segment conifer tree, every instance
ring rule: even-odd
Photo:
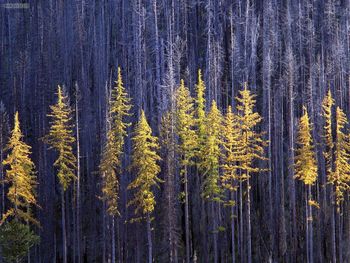
[[[307,244],[307,258],[309,262],[313,257],[313,253],[312,249],[313,245],[312,236],[313,236],[312,223],[312,206],[315,202],[312,200],[311,189],[312,185],[314,185],[317,179],[317,166],[315,153],[313,147],[313,142],[311,134],[311,126],[306,108],[303,107],[304,114],[300,119],[299,125],[299,129],[297,138],[297,142],[298,148],[296,149],[295,162],[295,178],[301,180],[305,185],[307,189],[308,198],[307,199],[306,206]]]
[[[198,71],[198,78],[197,82],[195,86],[195,96],[194,100],[195,114],[196,127],[197,139],[197,147],[195,159],[196,165],[196,171],[197,173],[195,179],[194,192],[193,194],[194,198],[194,202],[200,202],[197,212],[200,219],[197,229],[203,229],[200,233],[201,237],[200,246],[201,250],[199,252],[202,257],[207,257],[209,252],[206,247],[208,242],[207,241],[207,231],[203,231],[208,228],[207,227],[206,213],[207,215],[205,199],[204,198],[200,198],[201,194],[201,187],[204,183],[204,179],[205,169],[203,164],[205,155],[204,154],[205,145],[206,139],[206,101],[205,97],[206,87],[202,77],[202,73],[200,69]]]
[[[217,107],[217,103],[213,100],[210,110],[206,118],[205,125],[205,140],[203,150],[203,160],[201,168],[203,169],[205,175],[202,187],[202,194],[203,198],[213,201],[219,201],[221,193],[221,189],[219,185],[219,161],[221,154],[220,144],[221,140],[222,116],[221,112]]]
[[[136,126],[133,140],[132,168],[135,173],[135,179],[129,184],[128,189],[131,190],[135,190],[133,198],[128,204],[128,206],[134,205],[135,209],[135,214],[140,217],[136,219],[142,219],[146,216],[147,224],[148,252],[148,262],[152,263],[153,258],[152,253],[151,218],[151,215],[154,210],[156,202],[152,188],[162,181],[157,176],[160,171],[160,166],[156,163],[161,160],[157,152],[159,148],[158,139],[154,136],[152,136],[152,131],[146,119],[144,112],[142,111],[139,121]]]
[[[55,150],[58,156],[54,163],[54,166],[57,170],[57,174],[61,187],[61,208],[62,230],[63,252],[63,262],[67,263],[67,245],[66,234],[65,211],[65,193],[73,179],[75,181],[76,158],[73,152],[73,147],[75,140],[72,122],[72,110],[69,104],[69,99],[60,86],[58,86],[57,97],[57,103],[51,106],[50,105],[51,113],[47,115],[51,118],[51,124],[49,132],[45,139],[51,148]]]
[[[109,102],[109,110],[108,123],[109,125],[100,165],[100,172],[102,176],[103,183],[102,190],[102,199],[106,201],[108,214],[112,217],[112,261],[115,261],[115,231],[114,224],[115,216],[119,216],[118,205],[119,183],[118,175],[119,177],[122,172],[122,155],[124,151],[124,140],[127,135],[127,128],[130,124],[125,120],[130,114],[129,112],[131,108],[130,99],[123,85],[122,75],[120,66],[118,68],[118,75],[117,80],[111,94],[111,98]]]
[[[35,168],[34,164],[30,158],[31,151],[31,147],[24,142],[22,133],[20,127],[18,112],[15,112],[14,125],[7,148],[9,152],[3,163],[6,169],[4,182],[9,185],[8,189],[7,198],[10,202],[11,206],[4,215],[0,223],[0,245],[3,257],[10,262],[19,262],[34,244],[38,242],[39,238],[30,228],[28,223],[32,223],[38,226],[39,222],[35,218],[32,212],[32,207],[37,206],[36,195],[36,191],[37,179],[35,173]]]
[[[203,157],[203,154],[201,150],[203,150],[205,141],[206,133],[206,117],[205,106],[206,102],[205,97],[205,88],[206,90],[205,84],[202,78],[202,74],[200,68],[198,71],[198,82],[196,85],[196,93],[195,106],[195,110],[197,129],[198,143],[199,163],[200,163]]]
[[[11,203],[11,207],[4,215],[2,221],[3,222],[9,217],[13,217],[17,220],[28,221],[38,225],[38,222],[32,214],[31,208],[37,205],[36,198],[36,181],[35,168],[34,164],[30,158],[31,151],[31,147],[24,142],[22,133],[20,127],[18,112],[15,112],[14,127],[11,133],[11,136],[7,147],[10,152],[2,163],[6,166],[5,178],[4,182],[10,185],[9,186],[7,197]]]
[[[223,173],[220,179],[223,187],[229,191],[230,196],[229,200],[224,204],[229,207],[230,207],[231,211],[230,220],[231,218],[231,238],[232,262],[235,262],[235,221],[234,208],[235,204],[234,194],[237,190],[238,187],[237,182],[240,178],[238,172],[238,164],[241,160],[242,156],[241,155],[241,131],[237,117],[235,114],[233,114],[231,106],[229,106],[226,113],[222,129],[223,162],[222,166],[223,170]]]
[[[332,108],[334,104],[334,100],[332,97],[330,89],[329,90],[323,101],[322,106],[322,113],[324,120],[324,138],[326,150],[325,149],[324,155],[326,163],[326,172],[328,178],[332,173],[333,153],[334,142],[333,144],[332,123]]]
[[[344,133],[345,125],[348,125],[347,117],[343,111],[337,106],[336,113],[336,140],[335,144],[334,165],[334,171],[329,178],[329,182],[334,186],[335,200],[338,213],[339,211],[341,202],[344,200],[344,193],[350,189],[350,153],[349,155],[350,148],[350,144],[349,135]]]
[[[200,168],[203,172],[204,178],[202,186],[202,197],[206,200],[211,202],[211,210],[212,228],[213,238],[214,258],[214,262],[217,262],[218,258],[217,231],[218,231],[217,218],[217,214],[215,210],[215,204],[221,200],[222,194],[222,190],[219,184],[219,163],[221,154],[220,143],[221,141],[222,115],[220,111],[217,107],[216,103],[213,99],[212,103],[211,108],[206,118],[205,125],[205,138],[202,151],[203,156]]]
[[[253,111],[256,103],[255,96],[250,91],[245,82],[244,89],[239,92],[239,96],[237,98],[237,102],[238,120],[240,124],[242,140],[241,139],[242,153],[243,158],[240,163],[240,167],[242,172],[241,180],[246,180],[247,184],[247,215],[248,221],[247,228],[248,235],[247,239],[248,243],[248,263],[252,262],[251,236],[250,201],[250,174],[262,171],[264,170],[255,166],[253,162],[256,160],[267,160],[264,156],[264,147],[267,146],[267,142],[262,138],[263,134],[255,131],[256,127],[262,122],[262,117],[256,112]]]
[[[124,145],[124,138],[128,135],[126,130],[129,125],[125,118],[131,114],[129,112],[131,108],[130,101],[123,85],[120,66],[118,69],[118,78],[116,82],[116,86],[112,91],[112,96],[111,96],[108,121],[110,126],[107,132],[107,136],[100,166],[100,169],[103,176],[103,186],[102,188],[103,198],[107,203],[107,210],[110,215],[115,216],[119,214],[118,209],[118,198],[119,184],[117,174],[121,172],[122,157]]]
[[[185,225],[186,259],[186,263],[190,263],[190,244],[189,221],[189,210],[188,183],[188,167],[192,164],[192,160],[195,155],[195,151],[197,146],[197,136],[195,128],[195,120],[194,111],[193,100],[187,87],[186,88],[182,79],[179,87],[176,91],[175,97],[176,99],[176,126],[177,134],[179,138],[179,153],[181,157],[180,160],[181,171],[180,172],[183,177],[184,188],[185,206]]]
[[[332,126],[332,110],[334,103],[330,89],[329,89],[326,95],[323,100],[322,105],[322,113],[324,121],[324,128],[323,137],[325,148],[323,153],[325,160],[325,165],[327,181],[331,180],[333,173],[333,154],[334,148]],[[332,258],[333,262],[336,262],[336,247],[335,228],[334,201],[334,197],[333,188],[332,184],[329,184],[330,188],[329,187],[330,192],[331,208],[331,224],[332,254]]]

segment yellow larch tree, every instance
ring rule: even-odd
[[[231,243],[232,257],[235,258],[235,218],[234,211],[235,201],[234,194],[237,190],[238,186],[237,182],[240,178],[238,171],[239,167],[238,165],[242,158],[241,138],[241,133],[240,124],[236,115],[232,111],[231,105],[229,106],[226,113],[221,131],[222,131],[222,141],[223,153],[222,164],[223,172],[220,179],[222,185],[225,189],[229,191],[229,200],[224,204],[231,209],[231,213],[230,217],[231,221]]]
[[[222,191],[219,185],[219,164],[221,153],[220,145],[221,141],[222,115],[215,101],[213,101],[209,112],[207,115],[205,123],[205,137],[204,146],[202,152],[203,156],[203,160],[200,167],[204,172],[204,179],[202,187],[202,196],[206,199],[212,201],[219,201],[220,196]]]
[[[36,195],[36,191],[37,179],[35,173],[35,168],[34,164],[30,158],[31,151],[31,147],[24,142],[22,133],[20,127],[18,112],[16,112],[14,119],[14,127],[11,133],[10,139],[7,146],[8,154],[3,163],[6,168],[4,182],[9,186],[7,195],[10,205],[7,211],[4,215],[0,223],[0,246],[2,257],[6,262],[20,262],[25,255],[28,254],[31,247],[39,242],[39,238],[30,227],[29,222],[39,227],[39,223],[32,213],[32,207],[37,206]]]
[[[45,141],[49,144],[51,148],[55,150],[58,156],[54,163],[54,166],[57,170],[57,175],[62,189],[61,194],[61,210],[63,253],[63,262],[67,263],[67,246],[66,233],[65,210],[65,192],[76,177],[75,173],[76,167],[76,158],[73,152],[73,147],[75,140],[72,119],[72,110],[69,104],[69,99],[64,90],[58,85],[57,98],[57,103],[51,106],[50,105],[51,113],[47,115],[51,118],[49,134],[45,136]]]
[[[221,140],[222,115],[215,101],[213,101],[209,112],[206,117],[205,124],[205,139],[203,143],[203,147],[201,151],[202,155],[202,160],[199,168],[203,172],[202,193],[202,197],[206,200],[210,202],[212,226],[213,240],[214,262],[217,262],[218,258],[218,246],[217,242],[218,238],[218,229],[216,205],[222,198],[222,190],[219,184],[220,180],[219,174],[221,151],[221,146],[220,148]]]
[[[119,177],[122,173],[122,160],[124,149],[124,141],[127,134],[127,128],[131,124],[125,119],[132,114],[130,114],[131,105],[129,96],[124,87],[122,77],[121,68],[118,66],[118,74],[116,84],[111,93],[111,97],[109,103],[109,112],[107,120],[108,124],[108,128],[106,136],[106,140],[102,154],[100,165],[100,173],[102,177],[102,199],[106,202],[107,208],[107,212],[112,218],[112,224],[111,228],[112,232],[112,260],[114,263],[116,257],[115,248],[115,229],[114,225],[115,217],[119,215],[118,205],[119,187]]]
[[[265,153],[265,147],[267,146],[267,142],[263,138],[263,134],[256,132],[257,126],[261,123],[262,119],[259,113],[255,112],[254,109],[256,102],[254,93],[253,95],[248,88],[247,83],[244,83],[244,90],[239,91],[239,95],[237,98],[237,104],[238,120],[240,124],[241,133],[242,159],[240,163],[241,175],[241,180],[245,180],[247,184],[247,215],[248,221],[247,228],[248,236],[247,238],[248,262],[252,261],[251,235],[250,202],[250,174],[262,171],[264,170],[254,165],[254,161],[259,160],[266,160]]]
[[[34,164],[30,158],[31,151],[31,147],[24,142],[22,133],[20,127],[18,112],[16,112],[14,119],[14,127],[11,133],[11,136],[7,148],[9,153],[3,162],[6,169],[4,182],[9,185],[7,197],[11,204],[11,208],[4,214],[1,223],[2,223],[9,217],[13,217],[17,220],[22,220],[25,222],[29,221],[37,225],[40,223],[34,218],[31,209],[32,207],[37,205],[36,196],[36,187],[37,183]]]
[[[335,143],[334,164],[334,170],[330,177],[329,176],[329,181],[334,187],[335,200],[337,207],[337,211],[339,212],[341,203],[344,199],[344,193],[350,189],[350,153],[349,155],[350,147],[350,141],[349,134],[345,134],[344,130],[346,125],[348,124],[347,117],[346,115],[340,107],[337,107],[336,112],[336,139]]]
[[[126,119],[130,114],[131,105],[130,103],[130,99],[123,85],[121,70],[119,66],[118,71],[118,78],[116,82],[116,86],[113,88],[109,105],[109,112],[108,123],[109,125],[100,165],[100,171],[103,180],[102,195],[107,204],[107,211],[111,216],[115,216],[119,214],[118,209],[118,203],[119,181],[118,177],[121,173],[122,155],[124,151],[124,141],[127,134],[127,128],[130,124]]]
[[[329,90],[322,103],[322,113],[324,121],[324,133],[323,135],[325,143],[326,148],[323,154],[324,154],[325,159],[326,163],[326,174],[328,178],[332,173],[333,157],[333,146],[334,148],[332,129],[332,108],[334,104],[334,100],[332,97],[330,89]]]
[[[323,100],[322,105],[322,114],[324,122],[323,133],[323,140],[325,147],[323,154],[325,160],[325,164],[326,172],[327,182],[331,182],[333,175],[333,159],[334,149],[332,119],[332,109],[335,102],[332,96],[330,88]],[[331,215],[331,228],[332,258],[335,263],[336,261],[336,245],[335,221],[334,206],[334,202],[333,183],[328,184],[330,189]]]
[[[154,210],[156,202],[152,188],[162,181],[157,176],[160,171],[160,167],[158,163],[161,159],[157,152],[160,147],[158,142],[158,138],[152,135],[152,131],[146,119],[144,112],[142,111],[139,121],[135,128],[134,137],[132,138],[133,144],[132,163],[131,167],[135,173],[135,179],[129,184],[128,189],[130,190],[134,190],[134,197],[128,202],[128,206],[135,206],[135,215],[140,216],[136,219],[141,219],[146,218],[147,222],[148,253],[148,262],[152,263],[152,246],[151,223],[151,215]]]
[[[196,121],[195,120],[195,113],[193,99],[190,94],[189,89],[185,85],[183,80],[181,80],[180,86],[176,91],[175,95],[176,105],[176,129],[177,135],[179,139],[178,146],[178,150],[180,157],[180,164],[181,168],[180,172],[183,178],[184,187],[185,205],[185,225],[186,259],[186,263],[190,263],[190,244],[189,221],[189,208],[188,185],[188,167],[192,164],[192,160],[195,155],[196,157],[197,138],[197,134],[195,128]]]
[[[308,114],[306,107],[303,107],[303,115],[300,119],[299,124],[299,128],[297,138],[297,146],[295,157],[295,178],[299,179],[305,184],[308,197],[307,196],[306,209],[306,223],[307,227],[306,238],[307,254],[308,258],[313,258],[313,245],[312,214],[312,206],[315,205],[315,201],[312,200],[312,195],[311,188],[315,183],[317,179],[317,165],[315,153],[313,147],[313,142],[312,138],[311,131],[312,130]]]

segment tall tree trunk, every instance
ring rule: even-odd
[[[240,215],[239,230],[239,242],[240,258],[241,262],[243,262],[245,261],[244,256],[244,245],[243,224],[243,195],[242,180],[240,180],[239,193],[239,198],[240,208],[239,206],[240,211]]]
[[[152,263],[153,259],[152,254],[152,241],[151,224],[151,218],[149,212],[147,215],[147,232],[148,248],[148,263]]]
[[[342,237],[343,237],[342,232],[342,222],[341,207],[342,206],[338,205],[337,212],[337,218],[338,236],[338,253],[339,261],[340,263],[343,262],[343,253],[342,249],[343,243],[344,241]]]
[[[252,261],[252,253],[251,234],[251,216],[250,191],[250,184],[249,173],[247,170],[247,222],[247,240],[248,238],[247,245],[248,263],[251,263]]]
[[[81,237],[80,232],[81,228],[80,223],[80,180],[81,182],[80,175],[80,143],[79,122],[79,109],[78,105],[79,97],[79,91],[77,83],[76,84],[76,99],[75,104],[76,124],[75,123],[76,131],[76,137],[77,157],[77,168],[76,172],[77,174],[76,205],[76,232],[77,248],[78,263],[81,263],[81,247],[80,243]]]
[[[330,185],[330,189],[331,189],[330,193],[330,197],[331,217],[331,240],[332,262],[337,262],[336,249],[336,233],[335,214],[335,209],[334,196],[333,185]]]
[[[309,241],[310,259],[310,263],[314,262],[313,261],[313,222],[312,207],[310,202],[309,201],[310,200],[312,200],[311,186],[310,184],[308,188],[309,198],[308,197],[309,216],[310,217],[309,219],[310,223],[309,228]]]
[[[112,224],[111,229],[112,227],[111,235],[112,243],[111,241],[112,251],[112,263],[115,263],[116,261],[116,252],[115,237],[116,239],[115,234],[115,218],[116,217],[112,216]]]
[[[189,209],[188,186],[188,181],[187,166],[185,166],[184,169],[184,177],[185,203],[185,235],[186,253],[186,263],[190,263],[190,242],[189,223]]]
[[[65,211],[65,193],[62,186],[61,193],[61,214],[62,232],[62,247],[63,255],[62,253],[63,259],[63,263],[67,263],[67,246],[66,229]]]
[[[234,207],[235,206],[231,205],[231,241],[232,259],[232,263],[235,263],[235,222],[234,211]],[[234,194],[235,193],[231,192],[231,201],[235,200],[234,199]]]
[[[216,203],[212,201],[211,204],[211,211],[213,223],[213,241],[214,259],[214,263],[217,263],[218,261],[218,246],[217,242],[218,238],[217,229],[217,216],[215,212],[215,205]]]

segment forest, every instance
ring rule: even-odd
[[[350,0],[344,0],[3,0],[0,4],[0,262],[69,263],[102,262],[186,262],[221,263],[284,262],[350,262]]]

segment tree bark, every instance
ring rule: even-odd
[[[63,259],[63,263],[67,263],[67,246],[66,229],[65,211],[65,193],[62,186],[61,195],[61,213],[62,231],[62,247],[63,255],[62,253]]]
[[[250,201],[251,203],[250,196],[250,184],[249,173],[247,170],[247,218],[248,222],[247,229],[247,240],[248,238],[247,245],[248,263],[251,263],[252,261],[252,254],[251,235],[251,206]]]
[[[152,254],[152,241],[151,224],[151,218],[149,212],[147,215],[147,231],[148,247],[148,263],[152,263],[153,259]]]
[[[186,253],[186,263],[190,263],[190,242],[189,223],[189,206],[188,201],[189,203],[188,192],[188,181],[187,166],[185,166],[184,169],[184,177],[185,203],[185,235]]]

